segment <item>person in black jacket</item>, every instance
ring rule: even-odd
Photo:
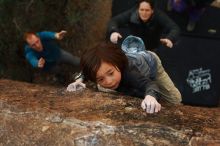
[[[153,2],[150,0],[139,0],[138,3],[137,7],[135,7],[127,11],[116,16],[111,19],[108,25],[108,31],[107,29],[108,37],[111,42],[116,44],[121,42],[118,40],[125,38],[127,34],[128,35],[132,35],[140,37],[143,39],[147,50],[153,50],[157,48],[160,44],[161,43],[165,45],[167,47],[172,48],[177,39],[180,32],[180,30],[178,26],[163,12],[154,8]],[[122,35],[122,30],[126,29],[126,33]]]
[[[159,57],[155,53],[145,50],[139,54],[131,54],[123,52],[121,48],[116,45],[109,42],[102,42],[93,48],[86,50],[82,56],[80,62],[83,75],[85,79],[92,81],[104,88],[116,91],[126,95],[139,97],[144,98],[141,103],[141,107],[148,113],[156,113],[161,110],[161,106],[158,101],[161,97],[168,102],[174,104],[180,104],[181,100],[181,94],[175,86],[163,68],[160,61]],[[67,90],[73,85],[76,83],[71,83],[73,84],[68,85]],[[156,68],[156,72],[152,72],[152,68]],[[146,51],[145,55],[142,54]]]

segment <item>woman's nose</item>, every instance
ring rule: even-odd
[[[107,85],[111,85],[113,80],[113,79],[109,77],[110,78],[106,78],[106,83]]]

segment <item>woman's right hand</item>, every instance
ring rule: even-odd
[[[144,110],[148,113],[150,113],[150,114],[159,112],[161,109],[161,104],[157,102],[156,98],[154,98],[154,97],[150,95],[146,95],[144,100],[142,101],[141,106],[143,109]]]
[[[118,39],[122,38],[121,34],[117,32],[113,32],[110,37],[110,41],[115,44],[117,44],[118,40]]]
[[[82,82],[80,81],[82,80],[78,80],[74,82],[70,84],[69,84],[66,90],[70,92],[81,90],[85,89],[86,87],[86,85]]]

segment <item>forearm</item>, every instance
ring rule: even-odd
[[[145,96],[150,95],[154,97],[155,98],[157,99],[155,100],[159,100],[160,97],[159,97],[157,92],[159,91],[159,87],[157,86],[156,82],[152,81],[149,83],[148,83],[147,87],[146,85]]]
[[[38,34],[41,39],[44,40],[49,40],[56,39],[55,35],[57,34],[54,32],[46,31],[42,31],[44,32],[39,32]]]
[[[175,43],[178,38],[180,34],[180,29],[178,25],[169,17],[163,12],[162,11],[158,11],[157,18],[160,24],[165,32],[165,34],[164,38],[166,38],[172,41],[172,43]]]
[[[167,38],[173,42],[171,43],[175,43],[178,39],[180,34],[180,28],[175,24],[173,24],[171,28],[170,26],[170,30],[166,37]]]
[[[28,55],[27,53],[26,58],[31,65],[35,68],[39,67],[38,66],[38,59],[36,57],[32,56],[29,54]]]

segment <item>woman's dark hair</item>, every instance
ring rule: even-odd
[[[149,3],[152,9],[154,9],[154,4],[153,0],[138,0],[137,7],[138,8],[139,8],[141,3],[144,2],[145,2]]]
[[[81,57],[80,63],[82,71],[85,77],[85,79],[92,80],[90,81],[96,82],[96,74],[101,65],[102,62],[105,62],[111,64],[116,67],[122,72],[128,64],[128,61],[126,56],[118,46],[113,44],[109,42],[101,42],[93,48],[89,49],[84,51],[83,55]]]

